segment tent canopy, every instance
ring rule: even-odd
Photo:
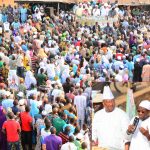
[[[150,0],[118,0],[118,4],[121,5],[150,5]],[[76,0],[76,2],[89,2],[92,0]],[[104,3],[107,3],[109,1],[107,0],[100,0]],[[115,0],[110,0],[111,3],[117,1]],[[99,0],[97,0],[97,1],[98,1]]]
[[[15,2],[27,2],[25,3],[30,2],[56,2],[59,3],[57,2],[64,3],[70,3],[68,4],[75,3],[77,1],[75,0],[15,0]]]

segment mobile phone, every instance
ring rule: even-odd
[[[133,122],[133,125],[137,127],[137,126],[139,122],[139,118],[137,117],[136,116]]]
[[[137,117],[136,116],[133,122],[133,124],[135,127],[134,131],[131,133],[134,133],[137,127],[139,122],[139,118]]]

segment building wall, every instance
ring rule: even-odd
[[[14,6],[14,0],[0,0],[0,5],[1,7],[4,3],[6,6],[10,4],[12,6]]]

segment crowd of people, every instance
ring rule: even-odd
[[[40,6],[35,6],[28,8],[24,5],[20,5],[13,8],[10,6],[2,6],[0,9],[0,32],[1,30],[0,37],[0,149],[6,150],[12,150],[12,148],[27,150],[35,149],[60,150],[77,150],[90,149],[90,139],[91,113],[92,109],[91,102],[91,95],[92,91],[91,86],[91,82],[93,79],[89,68],[87,65],[88,63],[83,56],[75,49],[80,47],[80,42],[77,38],[73,36],[74,24],[69,24],[70,21],[67,18],[61,17],[61,14],[55,15],[50,17],[49,14],[44,13],[44,7]]]
[[[92,22],[92,24],[96,21],[95,26],[88,24],[88,19],[86,19],[87,24],[81,25],[80,30],[83,34],[81,35],[87,35],[82,37],[81,39],[83,47],[89,50],[89,52],[86,51],[86,57],[89,57],[90,50],[94,51],[93,52],[93,57],[94,58],[90,59],[91,67],[95,72],[96,79],[99,81],[114,81],[125,82],[129,81],[133,82],[150,81],[150,74],[149,69],[150,65],[150,35],[149,12],[142,9],[142,7],[135,7],[131,8],[130,6],[118,6],[117,1],[113,4],[107,3],[99,3],[95,4],[93,0],[91,3],[79,3],[73,10],[77,17],[82,22],[82,17],[85,16],[83,11],[88,10],[89,14],[85,17],[87,18],[92,17],[93,19],[90,23]],[[117,18],[118,21],[113,22],[109,19],[113,18]],[[106,22],[108,18],[107,25],[103,26],[102,23]],[[104,21],[102,17],[107,17]]]
[[[94,1],[88,2],[86,2],[82,3],[82,2],[75,5],[74,4],[73,11],[78,17],[86,16],[85,17],[93,16],[94,17],[101,17],[99,16],[106,17],[107,19],[108,15],[110,17],[116,17],[118,15],[123,15],[122,10],[119,10],[118,5],[118,1],[116,1],[113,3],[107,2],[109,3],[103,3],[100,1],[97,2],[93,0]]]
[[[98,21],[94,25],[82,24],[77,20],[78,16],[76,13],[78,8],[68,11],[61,10],[60,13],[50,14],[45,13],[45,5],[33,5],[28,7],[22,4],[14,7],[4,5],[0,7],[0,106],[0,146],[3,150],[12,148],[12,144],[19,150],[21,146],[24,149],[43,149],[52,150],[61,149],[70,150],[76,149],[81,150],[90,148],[90,134],[92,105],[91,101],[92,85],[93,80],[100,81],[112,80],[125,82],[130,81],[149,81],[149,46],[150,42],[148,33],[149,29],[149,13],[143,11],[136,8],[132,10],[128,7],[119,8],[116,3],[111,6],[119,9],[119,21],[110,26],[108,19],[107,27],[101,28]],[[92,2],[89,6],[96,7]]]

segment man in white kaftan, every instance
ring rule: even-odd
[[[93,140],[95,144],[98,139],[98,147],[102,148],[106,148],[110,150],[124,150],[125,146],[124,140],[127,126],[128,126],[129,121],[128,117],[125,112],[120,109],[115,107],[115,105],[114,96],[113,96],[109,87],[110,86],[105,86],[104,88],[103,97],[103,101],[104,109],[101,110],[95,113],[92,125],[92,140]]]
[[[139,105],[138,112],[138,116],[135,116],[140,119],[139,120],[137,127],[136,126],[136,130],[133,125],[133,124],[135,117],[132,119],[128,128],[127,133],[127,140],[131,141],[130,142],[129,150],[150,150],[150,119],[149,115],[150,109],[150,101],[146,100],[142,101]]]
[[[84,122],[85,116],[85,110],[87,105],[86,98],[83,94],[82,96],[82,89],[79,90],[79,95],[75,96],[74,101],[74,106],[75,104],[77,111],[77,113],[78,121],[81,128]]]

